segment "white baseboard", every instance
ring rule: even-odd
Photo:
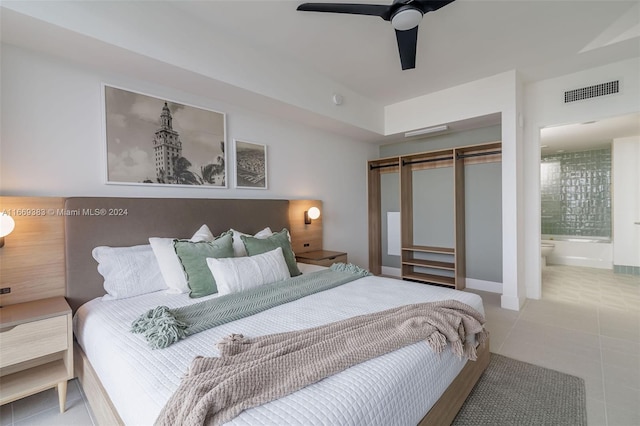
[[[524,300],[521,300],[517,297],[511,296],[507,296],[503,294],[501,297],[501,308],[506,309],[517,311],[521,309],[524,304]]]
[[[503,283],[480,280],[476,279],[466,278],[465,281],[466,288],[484,291],[495,293],[502,294],[503,288]]]
[[[382,265],[381,270],[382,275],[386,275],[390,276],[401,277],[401,268],[383,266]]]

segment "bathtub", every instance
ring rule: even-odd
[[[579,266],[606,269],[613,269],[613,245],[609,237],[590,237],[570,236],[548,235],[542,235],[542,242],[554,243],[554,249],[546,259],[547,265],[564,265]]]

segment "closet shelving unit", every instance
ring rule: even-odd
[[[380,174],[385,173],[400,173],[401,253],[401,274],[403,279],[445,286],[462,290],[465,286],[465,201],[464,166],[470,164],[501,161],[501,142],[485,144],[460,147],[372,160],[368,162],[369,244],[369,266],[371,273],[381,274],[381,231],[382,227]],[[452,168],[454,187],[452,196],[454,223],[453,235],[454,247],[437,247],[414,244],[414,221],[419,219],[414,216],[413,196],[414,190],[414,171],[445,167]]]

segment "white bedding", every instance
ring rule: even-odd
[[[333,289],[309,296],[276,308],[193,335],[165,349],[151,350],[142,336],[129,333],[131,322],[148,309],[160,305],[178,307],[205,299],[191,299],[185,294],[168,294],[162,291],[125,299],[106,301],[95,299],[80,307],[74,318],[74,329],[78,342],[83,349],[124,422],[128,425],[151,425],[187,370],[194,355],[219,356],[215,344],[228,334],[234,333],[255,336],[313,327],[357,315],[378,311],[405,304],[454,298],[484,313],[481,298],[474,294],[392,279],[372,276],[359,279]],[[462,368],[466,361],[460,361],[448,350],[437,356],[426,344],[421,342],[355,366],[278,400],[245,411],[228,424],[238,425],[416,425]],[[307,273],[316,268],[301,265]]]

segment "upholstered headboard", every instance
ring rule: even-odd
[[[224,199],[144,198],[78,197],[65,199],[65,210],[66,297],[74,312],[82,303],[104,294],[103,280],[97,271],[97,264],[90,253],[95,246],[128,246],[148,243],[148,237],[165,237],[190,238],[201,225],[206,224],[216,236],[231,228],[247,233],[254,233],[269,225],[274,232],[286,227],[290,230],[295,251],[297,244],[301,244],[308,250],[322,249],[322,221],[314,221],[313,226],[300,226],[289,219],[292,210],[304,209],[306,205],[320,204],[319,201],[298,200]],[[302,240],[307,241],[306,232],[316,236],[302,244]],[[300,222],[304,221],[300,212]]]

